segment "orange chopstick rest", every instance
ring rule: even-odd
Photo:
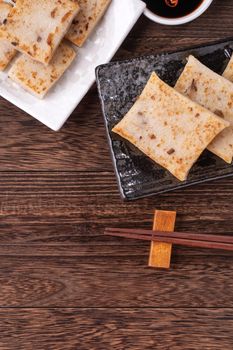
[[[149,260],[148,267],[161,268],[169,269],[170,265],[172,249],[172,244],[168,243],[160,242],[151,242]],[[166,211],[156,210],[154,215],[153,230],[156,231],[165,231],[170,232],[174,231],[175,225],[176,215],[176,211]]]

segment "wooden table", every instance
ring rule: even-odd
[[[101,350],[192,349],[210,349],[233,350],[233,257],[231,253],[195,249],[175,248],[172,260],[172,268],[168,271],[154,270],[147,267],[149,243],[102,237],[105,226],[118,226],[121,221],[127,226],[151,228],[154,209],[174,210],[178,212],[176,230],[186,230],[230,233],[233,229],[233,178],[195,186],[147,199],[124,203],[119,196],[108,147],[96,89],[94,86],[61,131],[54,133],[6,101],[1,98],[0,182],[0,350],[58,350],[69,349],[86,350],[97,349]],[[172,28],[157,25],[142,17],[132,31],[115,58],[124,58],[213,41],[233,35],[233,0],[216,0],[210,10],[201,18],[188,25]]]

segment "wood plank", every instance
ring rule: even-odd
[[[95,225],[102,229],[106,226],[113,225],[119,225],[119,217],[123,217],[122,226],[134,227],[135,222],[139,227],[150,228],[153,218],[153,211],[155,207],[159,210],[173,209],[178,212],[177,225],[177,231],[204,231],[212,233],[231,233],[233,225],[232,210],[232,199],[233,183],[232,178],[202,184],[161,195],[132,202],[123,202],[119,194],[114,174],[107,172],[63,172],[59,173],[29,172],[18,173],[14,172],[2,172],[0,179],[0,213],[1,219],[0,226],[15,224],[14,229],[16,233],[19,225],[31,225],[31,231],[36,230],[35,224],[44,224],[54,225],[73,224],[77,226],[81,224],[88,227]],[[13,234],[9,239],[13,243],[15,239],[20,239]],[[0,233],[4,242],[4,229]]]
[[[102,170],[103,166],[105,170],[112,170],[112,164],[107,141],[104,124],[96,88],[97,87],[93,87],[63,128],[57,133],[50,130],[45,126],[5,100],[0,98],[1,131],[0,146],[1,154],[0,171],[11,170],[16,170],[21,171],[28,170],[67,171],[89,171]]]
[[[136,350],[159,349],[163,350],[172,349],[176,350],[185,349],[194,350],[198,349],[225,350],[231,350],[233,346],[232,332],[233,322],[232,316],[233,308],[221,309],[152,309],[94,309],[90,308],[84,309],[68,309],[1,309],[0,314],[1,333],[0,344],[1,350],[15,350],[17,345],[17,350],[33,349],[42,350],[46,349],[67,350],[77,349],[82,350],[112,349],[116,350],[123,349]]]
[[[175,247],[172,268],[169,272],[151,270],[146,267],[147,261],[148,243],[102,236],[105,226],[119,226],[119,217],[124,219],[121,226],[150,228],[153,216],[153,207],[162,210],[173,208],[178,211],[177,228],[180,232],[186,230],[231,233],[233,225],[232,212],[232,201],[233,181],[229,179],[204,184],[150,198],[128,203],[121,202],[113,173],[73,172],[54,173],[36,172],[2,172],[0,179],[0,190],[1,200],[0,213],[1,217],[0,226],[0,306],[97,306],[152,306],[176,307],[191,306],[226,307],[232,304],[232,255],[227,252],[180,248]]]
[[[150,247],[149,262],[149,267],[160,268],[164,268],[168,269],[170,266],[171,255],[172,249],[172,244],[160,242],[152,242]],[[164,211],[156,210],[155,212],[153,226],[154,231],[158,230],[163,231],[174,231],[176,216],[176,212],[172,211]]]
[[[32,246],[16,247],[14,254],[10,251],[1,252],[0,259],[1,263],[0,270],[0,307],[120,307],[174,307],[227,307],[232,304],[233,294],[233,273],[232,269],[233,259],[232,255],[227,256],[215,255],[193,255],[179,254],[175,252],[170,271],[151,269],[146,266],[148,255],[141,252],[147,252],[147,246],[138,247],[134,255],[129,252],[135,247],[129,247],[121,253],[122,246],[118,245],[110,247],[104,244],[92,245],[84,247],[80,244],[73,244],[73,248],[66,246],[62,249],[56,246],[45,248],[40,246],[36,247]]]

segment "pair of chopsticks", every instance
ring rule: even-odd
[[[214,249],[219,249],[233,251],[233,236],[219,235],[208,234],[192,233],[186,232],[188,233],[171,232],[155,231],[140,229],[109,228],[106,228],[104,234],[106,235],[126,238],[142,240],[149,241],[161,242],[179,245],[183,246]]]

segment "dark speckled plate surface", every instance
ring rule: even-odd
[[[168,84],[174,86],[176,81],[184,66],[188,55],[192,54],[202,62],[217,73],[221,74],[226,66],[233,51],[233,40],[187,49],[177,52],[146,56],[120,62],[115,62],[97,67],[96,71],[97,83],[112,156],[115,169],[121,194],[124,199],[132,200],[138,198],[160,193],[211,180],[233,175],[233,165],[229,165],[219,158],[207,151],[205,151],[190,171],[187,181],[183,182],[178,181],[167,171],[148,158],[135,147],[128,142],[111,132],[112,127],[125,115],[134,103],[136,98],[142,91],[151,73],[154,71]]]

